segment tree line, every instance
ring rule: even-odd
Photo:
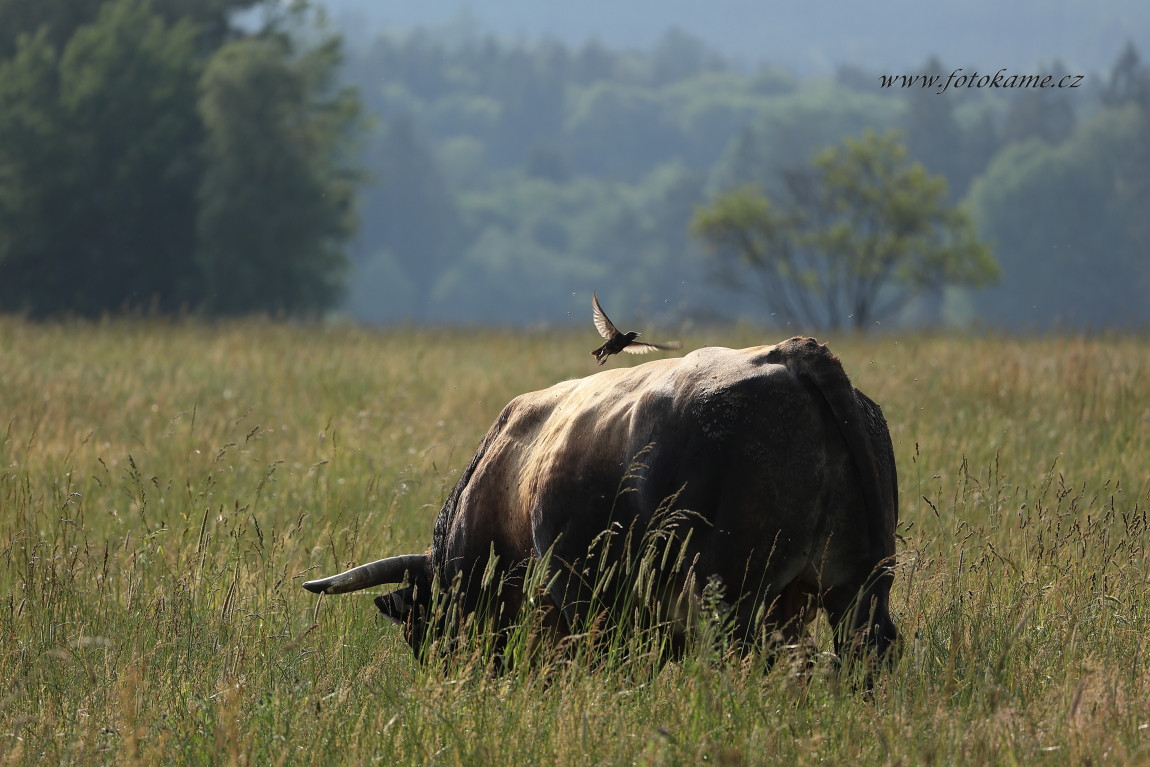
[[[931,261],[932,275],[900,262],[871,302],[888,321],[989,324],[1022,327],[1147,324],[1150,314],[1136,294],[1150,266],[1131,257],[1142,238],[1135,166],[1119,169],[1106,157],[1137,156],[1146,111],[1132,83],[1148,79],[1134,46],[1124,48],[1109,73],[1085,73],[1083,89],[932,91],[881,88],[879,75],[844,63],[832,77],[797,79],[780,66],[749,69],[725,60],[689,35],[672,30],[648,51],[609,50],[592,42],[577,48],[550,41],[508,43],[470,28],[380,35],[349,54],[345,76],[361,90],[367,111],[379,118],[364,162],[374,177],[363,192],[363,210],[372,212],[353,246],[352,311],[372,321],[553,322],[582,316],[587,294],[597,287],[604,300],[655,316],[724,319],[739,317],[809,326],[859,322],[860,313],[837,305],[809,268],[804,281],[816,280],[817,310],[803,313],[781,302],[799,300],[789,283],[786,297],[725,287],[764,283],[700,225],[689,228],[698,211],[720,204],[732,190],[755,190],[790,226],[790,251],[825,256],[854,243],[798,226],[796,214],[832,204],[830,197],[801,199],[823,151],[849,152],[850,142],[866,144],[867,130],[904,148],[903,170],[921,166],[923,219],[950,218],[953,228],[931,229],[940,242],[982,242],[987,251],[966,250],[970,259]],[[1111,190],[1084,201],[1080,174],[1088,171]],[[948,72],[956,67],[931,58],[913,71]],[[1087,202],[1110,213],[1096,218],[1068,211]],[[1056,60],[1041,68],[1057,79],[1070,71]],[[1118,251],[1103,243],[1122,240]]]
[[[898,322],[982,322],[1014,326],[1147,324],[1150,311],[1138,297],[1150,281],[1146,258],[1148,71],[1132,44],[1121,51],[1109,73],[1087,73],[1081,91],[965,89],[947,94],[880,87],[879,74],[843,63],[832,77],[796,78],[780,65],[749,68],[727,60],[685,32],[671,30],[647,51],[500,39],[471,27],[355,35],[364,42],[348,49],[307,3],[287,6],[247,0],[46,0],[38,4],[0,0],[0,310],[39,316],[147,308],[165,312],[313,314],[337,310],[370,322],[554,323],[584,318],[588,293],[651,317],[750,318],[802,327]],[[732,247],[730,223],[740,216],[753,247]],[[931,59],[921,71],[946,72],[955,68]],[[1067,72],[1055,61],[1043,71]]]
[[[38,317],[64,313],[87,316],[119,311],[303,314],[325,311],[341,297],[347,263],[345,245],[354,228],[353,207],[356,175],[347,144],[360,109],[354,91],[334,84],[340,59],[339,36],[315,31],[313,13],[304,3],[281,7],[245,0],[0,0],[0,309]],[[247,31],[233,23],[234,14],[259,8],[259,22]]]

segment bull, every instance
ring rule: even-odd
[[[672,601],[662,614],[679,637],[707,588],[717,583],[734,637],[750,645],[755,638],[796,639],[820,607],[833,625],[838,656],[886,655],[898,637],[888,607],[895,557],[897,478],[890,435],[880,407],[852,385],[838,358],[814,339],[797,337],[776,345],[736,350],[712,347],[630,368],[610,370],[516,397],[502,411],[440,510],[429,552],[385,558],[302,586],[315,593],[343,593],[386,584],[403,584],[374,601],[385,616],[404,625],[404,635],[418,656],[425,643],[447,631],[431,617],[433,601],[450,587],[459,616],[486,612],[497,628],[508,629],[522,603],[539,597],[549,606],[551,633],[562,638],[609,617],[622,604],[621,587],[602,589],[591,583],[594,573],[611,572],[619,582],[639,577],[636,568],[613,566],[639,554],[637,542],[669,518],[679,549],[659,577]],[[526,594],[521,571],[531,562],[547,563],[542,594]]]

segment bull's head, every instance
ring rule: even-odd
[[[384,584],[404,584],[401,588],[377,597],[374,602],[384,617],[403,626],[405,639],[417,654],[423,642],[431,599],[430,555],[425,554],[390,557],[356,567],[331,577],[305,582],[302,587],[314,593],[325,594],[340,594],[370,588]]]

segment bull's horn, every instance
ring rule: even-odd
[[[314,593],[334,594],[351,592],[389,583],[400,583],[404,581],[406,573],[416,574],[425,571],[427,557],[423,554],[390,557],[356,567],[331,577],[305,582],[302,587]]]

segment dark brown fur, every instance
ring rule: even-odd
[[[441,510],[422,583],[377,599],[384,613],[408,623],[408,637],[418,649],[427,628],[418,622],[430,596],[428,583],[457,584],[464,614],[483,604],[479,581],[493,552],[498,558],[495,573],[508,579],[501,597],[504,611],[514,611],[522,597],[515,577],[526,562],[550,554],[554,584],[547,596],[556,609],[556,634],[581,630],[604,617],[588,600],[588,583],[604,561],[638,555],[636,541],[668,507],[688,512],[675,525],[674,536],[684,547],[682,565],[665,573],[666,593],[686,604],[698,599],[704,582],[720,583],[739,638],[752,641],[777,629],[793,639],[818,606],[827,609],[840,651],[885,653],[898,636],[888,609],[897,518],[897,483],[891,441],[880,408],[852,386],[838,359],[813,339],[795,338],[775,346],[738,350],[704,348],[686,356],[603,373],[516,397],[500,414]],[[606,530],[618,531],[596,555],[587,552]]]

